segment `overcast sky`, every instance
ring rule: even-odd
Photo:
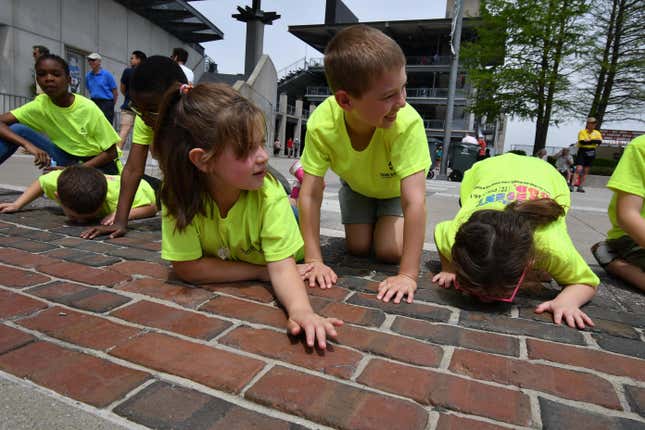
[[[324,14],[325,0],[262,0],[262,10],[277,12],[281,17],[271,25],[265,26],[264,43],[264,53],[269,55],[278,70],[288,66],[304,57],[322,57],[321,53],[310,47],[288,32],[288,25],[324,24]],[[224,32],[224,39],[219,41],[204,43],[206,54],[216,61],[220,73],[243,73],[244,65],[245,36],[246,24],[233,19],[230,15],[237,13],[236,6],[251,6],[252,0],[203,0],[190,3]],[[445,18],[446,0],[344,0],[345,4],[351,9],[361,22],[392,20]],[[576,140],[578,131],[584,127],[584,112],[577,118],[572,118],[570,122],[557,127],[550,127],[546,146],[567,146]],[[508,150],[512,144],[525,145],[533,145],[535,129],[533,122],[510,121],[505,138]],[[611,128],[635,130],[645,130],[645,124],[633,122],[605,123],[602,128]]]

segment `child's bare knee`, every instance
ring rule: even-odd
[[[363,257],[369,255],[370,251],[370,243],[358,243],[347,241],[346,246],[347,252],[352,255],[359,256]]]
[[[386,263],[393,264],[397,264],[400,262],[402,255],[402,249],[395,246],[380,246],[375,248],[375,255],[378,260]]]

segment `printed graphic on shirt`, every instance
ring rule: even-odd
[[[475,206],[479,207],[496,202],[500,202],[507,205],[514,201],[520,201],[533,200],[552,197],[543,187],[538,184],[525,181],[500,181],[484,186],[475,186],[470,196],[479,203]]]

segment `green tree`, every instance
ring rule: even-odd
[[[594,0],[588,19],[588,55],[582,57],[586,64],[584,70],[588,78],[583,80],[576,98],[579,102],[575,106],[579,112],[585,112],[597,118],[599,128],[604,120],[631,119],[642,120],[638,115],[645,107],[645,33],[642,26],[645,21],[645,2],[641,0]]]
[[[535,120],[536,126],[533,149],[534,153],[545,147],[549,124],[555,123],[560,115],[570,110],[572,102],[569,92],[571,75],[576,71],[575,64],[571,59],[582,53],[584,36],[582,16],[587,12],[589,0],[482,0],[480,10],[481,22],[477,30],[477,40],[464,43],[462,54],[469,79],[477,93],[470,110],[477,116],[485,116],[489,119],[497,118],[501,113],[524,119]]]

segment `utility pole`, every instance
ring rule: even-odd
[[[451,37],[451,49],[453,55],[449,78],[449,82],[447,108],[445,123],[445,130],[443,148],[443,154],[441,162],[440,171],[436,179],[447,180],[447,169],[448,159],[450,152],[450,146],[452,129],[454,106],[454,102],[457,74],[459,63],[459,55],[462,23],[463,11],[463,0],[455,0],[455,13],[452,26]]]

